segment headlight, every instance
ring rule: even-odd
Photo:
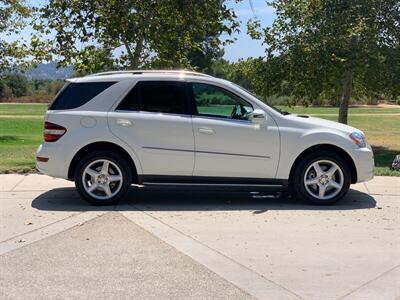
[[[359,132],[352,132],[349,136],[353,142],[361,148],[367,147],[366,146],[366,140],[363,134]]]

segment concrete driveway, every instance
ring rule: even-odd
[[[77,194],[71,182],[36,174],[26,175],[0,175],[0,207],[1,211],[0,234],[0,299],[59,298],[215,299],[396,299],[400,296],[400,177],[377,177],[369,183],[354,185],[346,198],[336,205],[327,207],[305,205],[295,199],[254,198],[250,193],[187,192],[165,192],[132,189],[125,202],[113,207],[96,207],[87,205]]]

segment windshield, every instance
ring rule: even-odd
[[[286,111],[281,110],[278,108],[272,105],[270,105],[261,100],[258,96],[244,88],[243,87],[232,82],[230,82],[231,84],[254,97],[255,98],[261,101],[269,107],[281,114],[284,115],[289,115],[290,113]]]

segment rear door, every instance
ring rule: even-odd
[[[139,158],[144,175],[192,175],[194,164],[194,138],[191,117],[188,112],[187,83],[178,81],[139,81],[120,103],[115,111],[109,113],[109,125],[112,132],[131,147]]]

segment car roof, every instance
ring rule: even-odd
[[[167,79],[176,80],[180,80],[190,78],[203,78],[219,80],[212,76],[205,74],[192,71],[184,70],[133,70],[131,71],[115,71],[105,72],[93,74],[87,76],[67,79],[67,81],[74,82],[90,82],[113,81],[119,81],[127,79],[140,78],[159,79],[163,80]]]

